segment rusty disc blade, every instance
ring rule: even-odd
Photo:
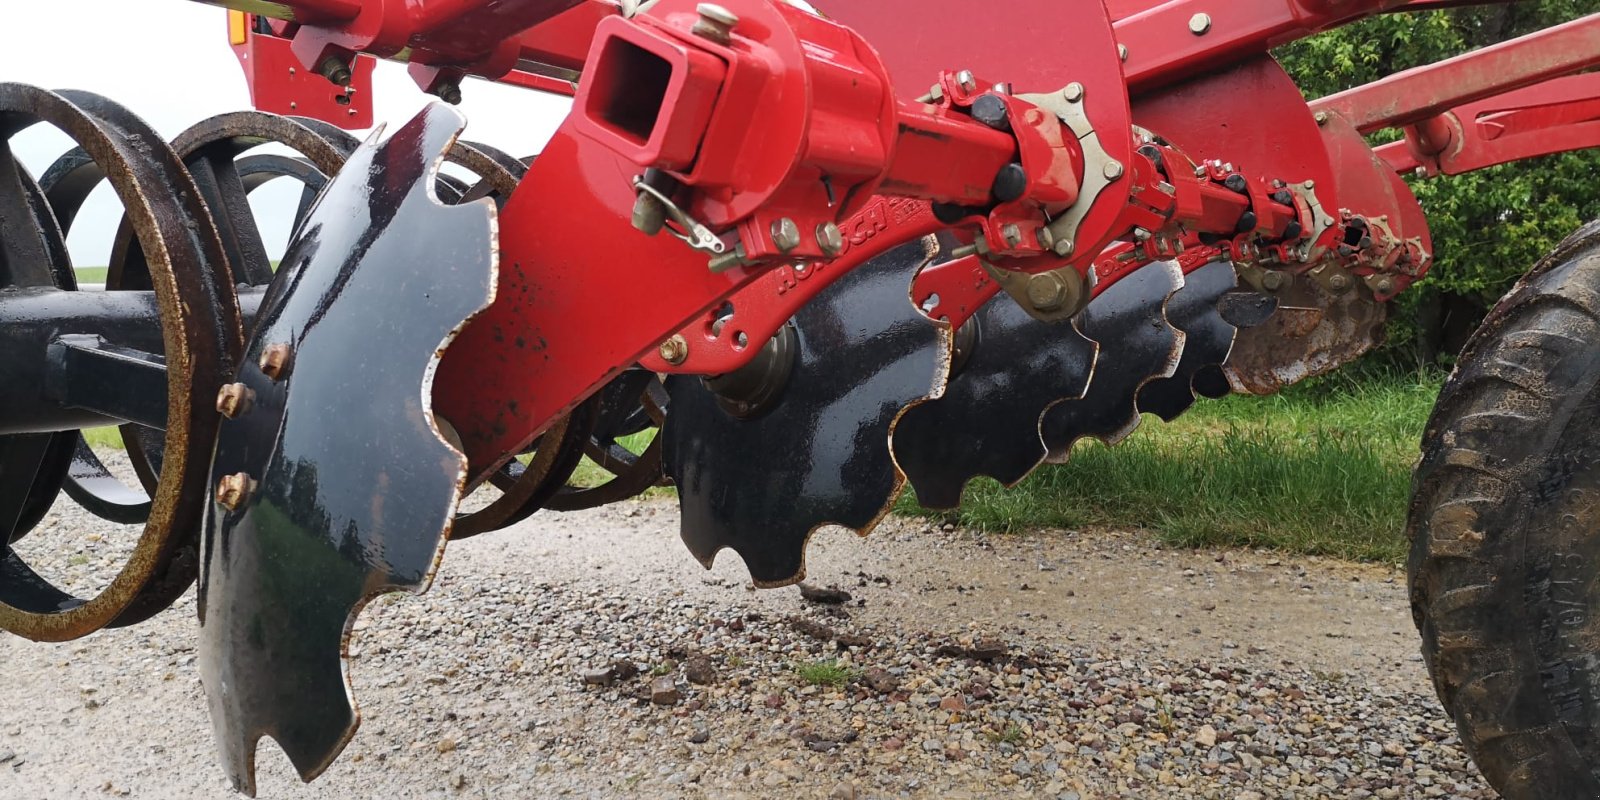
[[[864,533],[886,514],[904,481],[887,448],[890,427],[901,408],[940,392],[948,370],[951,344],[948,328],[923,316],[909,300],[909,281],[932,254],[930,241],[906,243],[850,272],[811,301],[794,318],[794,364],[779,398],[745,417],[736,416],[698,376],[673,376],[668,379],[669,408],[662,430],[664,465],[677,486],[682,516],[682,538],[696,558],[709,567],[717,552],[727,547],[742,556],[757,586],[786,585],[804,577],[804,549],[809,536],[823,524],[838,524]]]
[[[255,750],[261,736],[273,736],[306,781],[323,772],[353,735],[359,718],[345,679],[345,650],[353,618],[367,601],[384,591],[425,589],[433,575],[464,486],[467,463],[430,412],[431,382],[440,351],[492,297],[495,276],[494,209],[488,201],[446,208],[433,196],[435,167],[463,125],[459,113],[436,103],[381,144],[372,140],[358,149],[316,202],[272,281],[236,379],[253,393],[252,409],[221,426],[210,476],[218,496],[208,505],[202,551],[200,669],[225,768],[238,789],[253,794]]]
[[[1387,313],[1386,306],[1374,300],[1365,289],[1355,288],[1340,294],[1332,294],[1305,277],[1274,294],[1280,302],[1277,312],[1259,326],[1240,330],[1224,370],[1234,392],[1258,395],[1274,394],[1287,386],[1333,370],[1360,357],[1382,341]]]
[[[1137,404],[1140,412],[1153,414],[1170,423],[1192,406],[1197,396],[1216,396],[1221,365],[1225,363],[1232,348],[1238,329],[1223,318],[1218,309],[1218,301],[1237,286],[1237,273],[1229,262],[1217,261],[1206,264],[1184,276],[1184,286],[1167,302],[1166,315],[1169,322],[1186,335],[1183,354],[1172,376],[1150,380],[1138,391]],[[1226,392],[1225,379],[1220,386]]]
[[[1135,397],[1148,381],[1173,375],[1185,346],[1185,335],[1169,323],[1164,311],[1168,301],[1183,285],[1183,273],[1174,262],[1153,262],[1138,269],[1098,295],[1080,315],[1079,325],[1085,336],[1099,343],[1099,356],[1091,382],[1081,398],[1062,401],[1046,410],[1040,428],[1050,462],[1066,461],[1074,442],[1089,435],[1111,444],[1119,441],[1135,429],[1140,419]]]
[[[1000,297],[988,303],[965,324],[978,326],[969,356],[951,380],[943,396],[908,408],[895,425],[892,437],[892,452],[924,507],[938,509],[956,508],[968,481],[986,475],[1010,486],[1026,477],[1047,455],[1038,427],[1047,408],[1062,399],[1082,397],[1096,368],[1097,344],[1082,334],[1074,321],[1053,324],[1037,321],[1009,298]]]

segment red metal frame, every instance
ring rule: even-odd
[[[1600,146],[1600,72],[1555,78],[1538,85],[1457,107],[1407,128],[1407,139],[1378,147],[1375,151],[1399,173],[1458,174],[1527,158]]]
[[[437,409],[461,434],[478,479],[622,368],[637,361],[661,371],[713,374],[738,368],[797,309],[844,271],[895,245],[950,225],[972,241],[973,255],[924,270],[911,287],[912,299],[957,325],[1001,289],[991,273],[1076,270],[1092,296],[1149,260],[1170,258],[1192,267],[1219,256],[1260,269],[1323,274],[1330,265],[1357,277],[1382,300],[1423,275],[1432,256],[1426,221],[1396,168],[1451,172],[1600,142],[1600,77],[1560,77],[1600,64],[1600,14],[1308,104],[1266,52],[1279,44],[1371,14],[1438,7],[1440,0],[1247,0],[1224,4],[1173,0],[1013,0],[976,13],[957,0],[816,0],[831,21],[770,0],[724,0],[739,19],[732,33],[705,28],[692,0],[667,0],[631,19],[603,0],[441,0],[424,4],[358,0],[206,0],[267,13],[304,67],[359,54],[408,57],[421,84],[444,95],[466,73],[575,96],[575,109],[502,214],[502,266],[498,300],[447,352],[439,371]],[[634,206],[670,212],[669,230],[698,230],[696,251],[635,218]],[[1393,125],[1406,128],[1407,141],[1372,151],[1362,134]],[[665,363],[655,346],[676,332],[691,345],[681,363]],[[736,315],[713,334],[709,315],[731,297]],[[1015,196],[998,197],[1000,170],[1016,170]],[[1067,217],[1075,238],[1063,247],[1051,238]]]

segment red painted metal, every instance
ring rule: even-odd
[[[1586,17],[1430,65],[1419,67],[1311,103],[1313,111],[1337,113],[1363,133],[1420,122],[1455,107],[1600,65],[1600,13]]]
[[[256,31],[255,19],[246,14],[246,19],[229,22],[243,26],[243,42],[231,46],[243,69],[254,107],[265,112],[318,118],[348,129],[370,128],[374,123],[372,82],[376,59],[369,56],[359,56],[353,61],[352,78],[348,86],[334,86],[319,74],[304,68],[293,54],[288,40]]]
[[[745,264],[829,258],[819,230],[861,206],[881,187],[889,194],[965,203],[986,202],[996,173],[1015,158],[1016,141],[944,106],[895,101],[884,66],[861,38],[850,30],[787,5],[758,0],[730,0],[726,5],[740,20],[727,42],[694,32],[701,21],[690,0],[666,0],[631,21],[615,16],[599,24],[587,74],[576,99],[577,130],[624,154],[641,167],[663,170],[688,187],[681,202],[687,213],[716,232],[736,228]],[[798,231],[798,242],[783,247],[772,232],[781,225]],[[751,120],[762,120],[763,136],[749,136]]]
[[[1360,18],[1402,6],[1405,0],[1176,0],[1161,3],[1113,1],[1116,37],[1128,50],[1125,67],[1126,83],[1134,96],[1208,72],[1217,71],[1265,54],[1272,48]]]
[[[972,215],[953,224],[964,237],[981,234],[990,263],[1022,272],[1071,267],[1094,279],[1091,297],[1149,260],[1174,258],[1191,268],[1217,257],[1300,273],[1333,262],[1361,277],[1384,277],[1385,298],[1425,272],[1431,245],[1421,209],[1393,168],[1404,160],[1393,145],[1377,158],[1361,133],[1384,125],[1410,125],[1406,157],[1437,170],[1464,170],[1519,156],[1592,144],[1600,135],[1600,81],[1593,76],[1547,80],[1600,63],[1600,16],[1334,96],[1312,107],[1265,50],[1361,16],[1422,6],[1402,0],[1245,0],[1229,3],[1074,0],[1018,0],[973,11],[955,0],[819,0],[832,22],[770,0],[724,0],[740,20],[727,40],[702,30],[693,0],[665,0],[631,21],[602,0],[443,0],[424,4],[345,0],[283,3],[294,23],[279,26],[306,64],[328,54],[409,55],[425,84],[474,73],[541,90],[571,92],[580,71],[575,108],[501,215],[502,256],[498,300],[445,354],[436,383],[436,408],[461,434],[477,480],[630,363],[665,371],[712,374],[736,370],[801,305],[845,271],[900,242],[935,231],[928,200],[971,206]],[[725,272],[709,270],[707,254],[633,229],[634,179],[649,166],[678,179],[664,190],[690,215],[745,249]],[[974,256],[925,269],[909,287],[913,301],[957,326],[1000,290]],[[1004,242],[1007,223],[1031,232],[1075,203],[1088,203],[1070,257],[1045,256],[1035,236]],[[1069,82],[1083,87],[1085,117],[1105,155],[1096,162],[1046,107]],[[991,129],[969,116],[973,100],[993,87],[1000,80],[1007,122]],[[994,203],[994,175],[1013,161],[1025,166],[1027,188],[1015,202]],[[691,344],[683,364],[665,364],[655,347],[677,331]],[[842,219],[845,249],[829,262],[824,227]],[[1090,169],[1103,169],[1110,183],[1093,197],[1078,197]],[[712,335],[710,314],[731,298],[735,316]],[[772,231],[786,220],[802,243],[781,249]]]
[[[639,168],[594,140],[574,133],[570,117],[537,159],[500,217],[500,272],[495,303],[466,327],[442,358],[435,382],[435,411],[454,426],[463,441],[474,481],[486,477],[502,462],[528,445],[538,433],[668,336],[725,299],[757,273],[736,268],[719,274],[708,270],[706,256],[667,236],[645,236],[631,226],[631,210],[635,196],[630,180]]]
[[[1432,175],[1452,175],[1527,158],[1600,146],[1600,72],[1558,78],[1527,88],[1455,108],[1409,129],[1407,139],[1378,147],[1375,151],[1402,175],[1421,169]],[[1422,130],[1434,131],[1431,136],[1424,136]]]
[[[680,363],[669,363],[656,352],[647,353],[639,362],[647,370],[664,373],[715,375],[729,373],[750,362],[770,338],[810,300],[851,269],[906,242],[936,233],[946,227],[933,216],[928,202],[901,198],[877,197],[840,226],[845,249],[833,261],[782,265],[763,273],[730,297],[731,314],[723,315],[720,308],[701,316],[678,332],[687,344],[687,355]]]

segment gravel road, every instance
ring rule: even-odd
[[[1048,531],[1026,536],[990,536],[894,518],[869,539],[825,531],[812,540],[809,584],[842,588],[851,598],[835,605],[803,599],[798,588],[756,592],[730,552],[707,573],[676,542],[676,507],[658,499],[534,521],[450,548],[437,584],[425,596],[380,598],[359,620],[350,667],[365,723],[342,758],[317,783],[302,786],[270,739],[262,741],[258,794],[268,798],[776,797],[1321,798],[1493,798],[1460,750],[1427,682],[1406,607],[1403,576],[1387,568],[1255,553],[1166,551],[1142,533]],[[193,595],[151,623],[54,646],[0,638],[9,701],[0,705],[0,798],[231,798],[216,761],[195,664]],[[21,548],[62,578],[83,586],[107,579],[130,535],[64,504]],[[839,670],[796,668],[837,659]]]

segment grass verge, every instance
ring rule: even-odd
[[[1095,525],[1150,528],[1174,545],[1265,547],[1297,553],[1393,562],[1404,557],[1403,529],[1411,469],[1423,427],[1440,385],[1437,376],[1392,375],[1330,376],[1267,398],[1235,397],[1203,402],[1171,425],[1149,416],[1130,438],[1114,448],[1095,442],[1080,443],[1068,465],[1046,465],[1012,490],[983,478],[968,487],[961,510],[952,515],[922,510],[907,496],[898,507],[904,513],[942,516],[983,530],[1017,532],[1042,527],[1078,528]]]

